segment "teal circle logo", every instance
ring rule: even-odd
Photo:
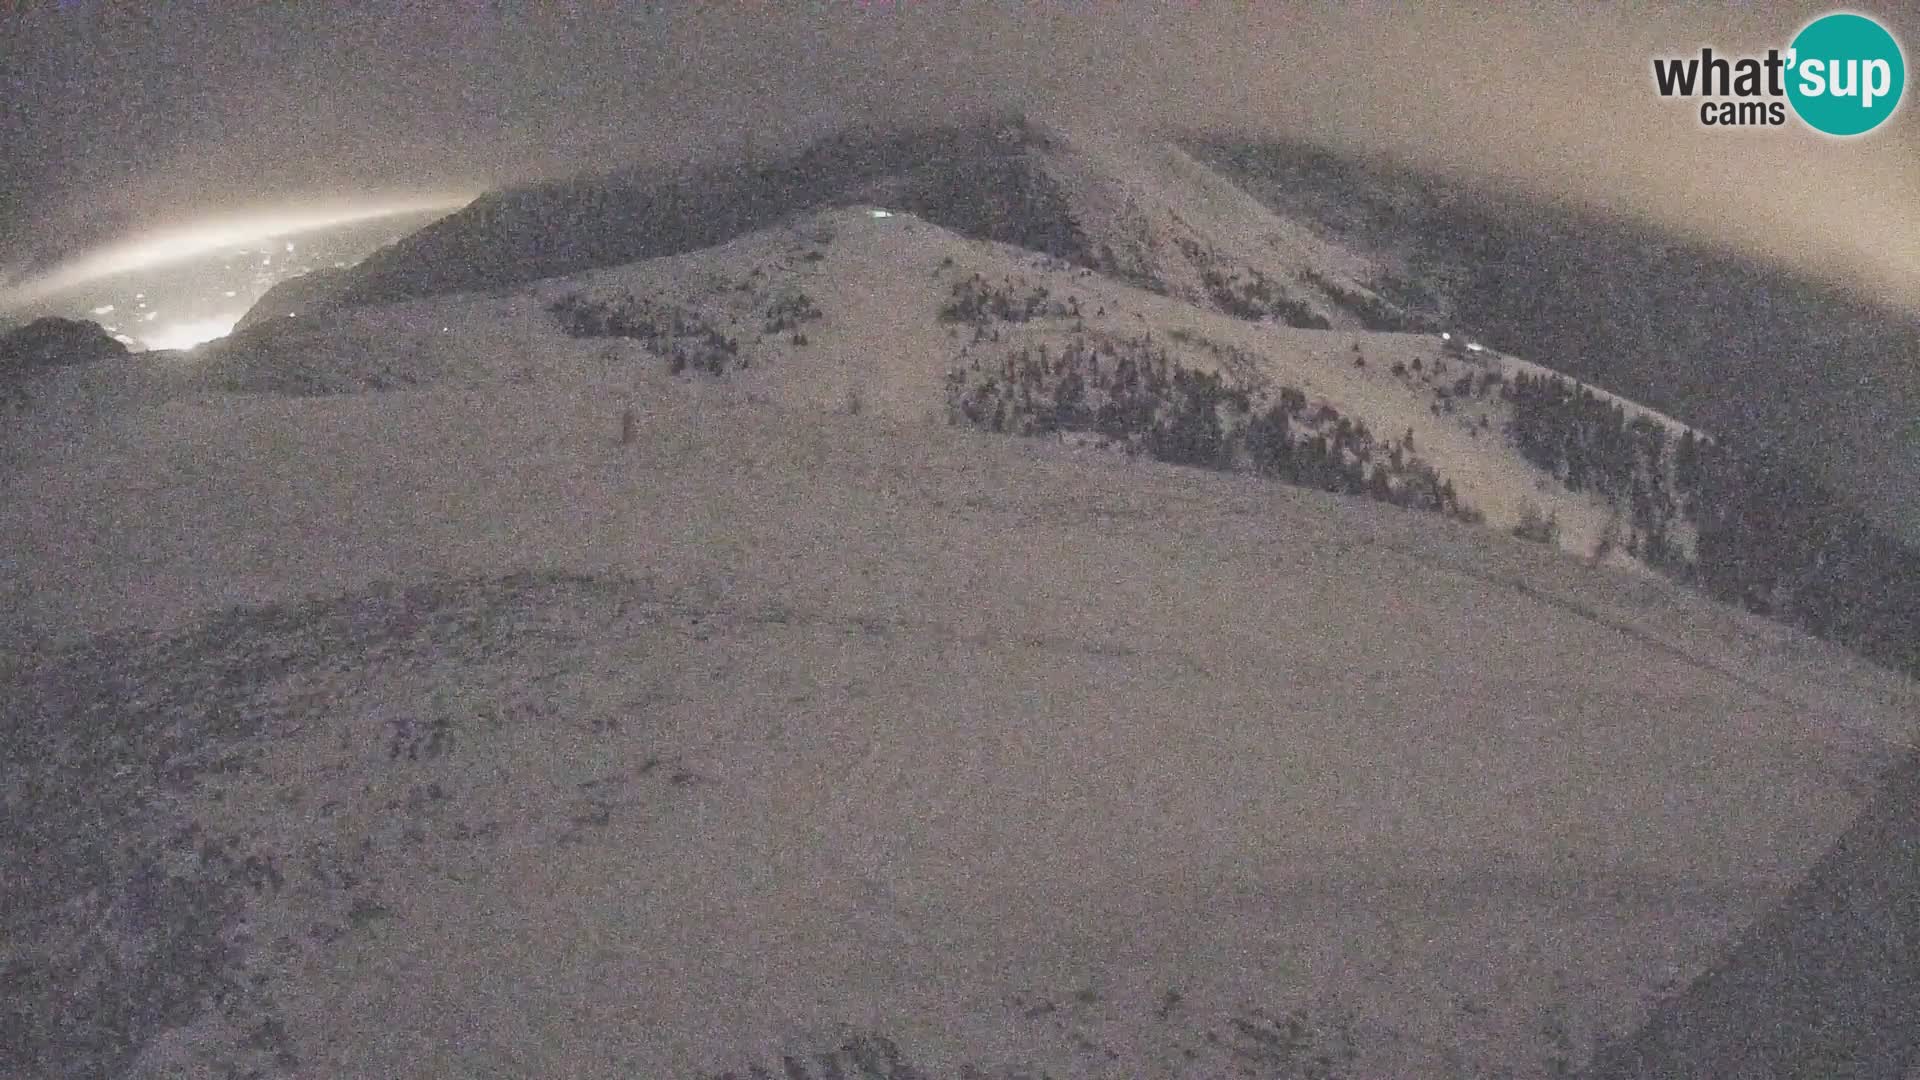
[[[1851,13],[1833,13],[1815,20],[1802,29],[1790,45],[1787,96],[1799,117],[1814,129],[1834,136],[1851,136],[1866,133],[1886,121],[1897,108],[1905,88],[1906,65],[1902,50],[1891,33],[1871,18]]]

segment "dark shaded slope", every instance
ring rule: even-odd
[[[282,281],[271,287],[237,323],[235,329],[242,330],[283,317],[288,313],[309,309],[318,304],[325,304],[351,280],[351,269],[327,267],[319,269]]]
[[[26,370],[86,363],[98,360],[120,358],[129,355],[126,346],[111,336],[96,322],[47,316],[0,336],[0,372],[12,369]]]
[[[1033,158],[1046,136],[1015,117],[897,133],[847,132],[822,140],[796,155],[764,163],[717,162],[669,170],[633,170],[494,193],[366,260],[337,291],[335,302],[344,305],[379,303],[456,292],[501,289],[544,278],[711,247],[809,209],[866,202],[903,210],[965,235],[1009,243],[1084,263],[1087,246],[1064,201]]]
[[[127,347],[94,322],[49,316],[10,330],[0,329],[0,408],[11,408],[26,403],[30,396],[25,385],[35,374],[52,369],[127,357]]]
[[[1913,810],[1920,793],[1920,759],[1911,756],[1887,774],[1873,803],[1786,900],[1753,928],[1716,967],[1656,1013],[1641,1030],[1600,1051],[1587,1075],[1594,1080],[1637,1077],[1753,1076],[1826,1078],[1871,1077],[1898,1080],[1920,1060],[1920,822]]]

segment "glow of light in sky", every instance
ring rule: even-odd
[[[0,292],[0,309],[34,303],[86,283],[131,271],[182,261],[224,248],[396,215],[454,209],[472,200],[474,194],[462,193],[367,205],[304,206],[242,216],[205,220],[174,228],[152,232],[83,256],[39,278]]]
[[[206,342],[226,336],[245,312],[235,312],[209,318],[169,324],[143,336],[139,344],[150,350],[186,350]]]

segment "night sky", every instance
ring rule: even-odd
[[[69,2],[31,5],[0,1],[0,263],[9,278],[109,239],[245,207],[280,207],[315,198],[366,200],[454,191],[581,169],[790,143],[848,123],[949,116],[972,107],[1015,103],[1079,124],[1192,124],[1291,134],[1375,150],[1628,212],[1920,305],[1920,129],[1911,100],[1881,132],[1842,144],[1801,129],[1704,132],[1688,103],[1659,100],[1651,90],[1650,57],[1698,51],[1759,52],[1782,45],[1824,5],[1638,6],[1632,17],[1565,13],[1556,5],[1513,6],[1496,15],[1439,5],[1018,4],[881,2],[640,4],[456,2],[400,5]],[[1868,7],[1907,41],[1920,40],[1920,18]]]

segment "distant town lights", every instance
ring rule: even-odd
[[[42,277],[9,289],[0,289],[0,308],[13,308],[35,303],[86,283],[131,271],[212,254],[220,249],[292,233],[306,233],[372,219],[442,209],[450,210],[470,200],[474,193],[451,193],[407,199],[385,200],[363,205],[335,203],[296,207],[239,216],[202,220],[171,229],[158,230],[96,251],[65,264]]]
[[[188,350],[206,342],[226,336],[237,323],[241,313],[231,313],[209,318],[171,323],[154,331],[143,334],[141,344],[152,350]],[[135,343],[130,339],[124,339],[129,346]]]

